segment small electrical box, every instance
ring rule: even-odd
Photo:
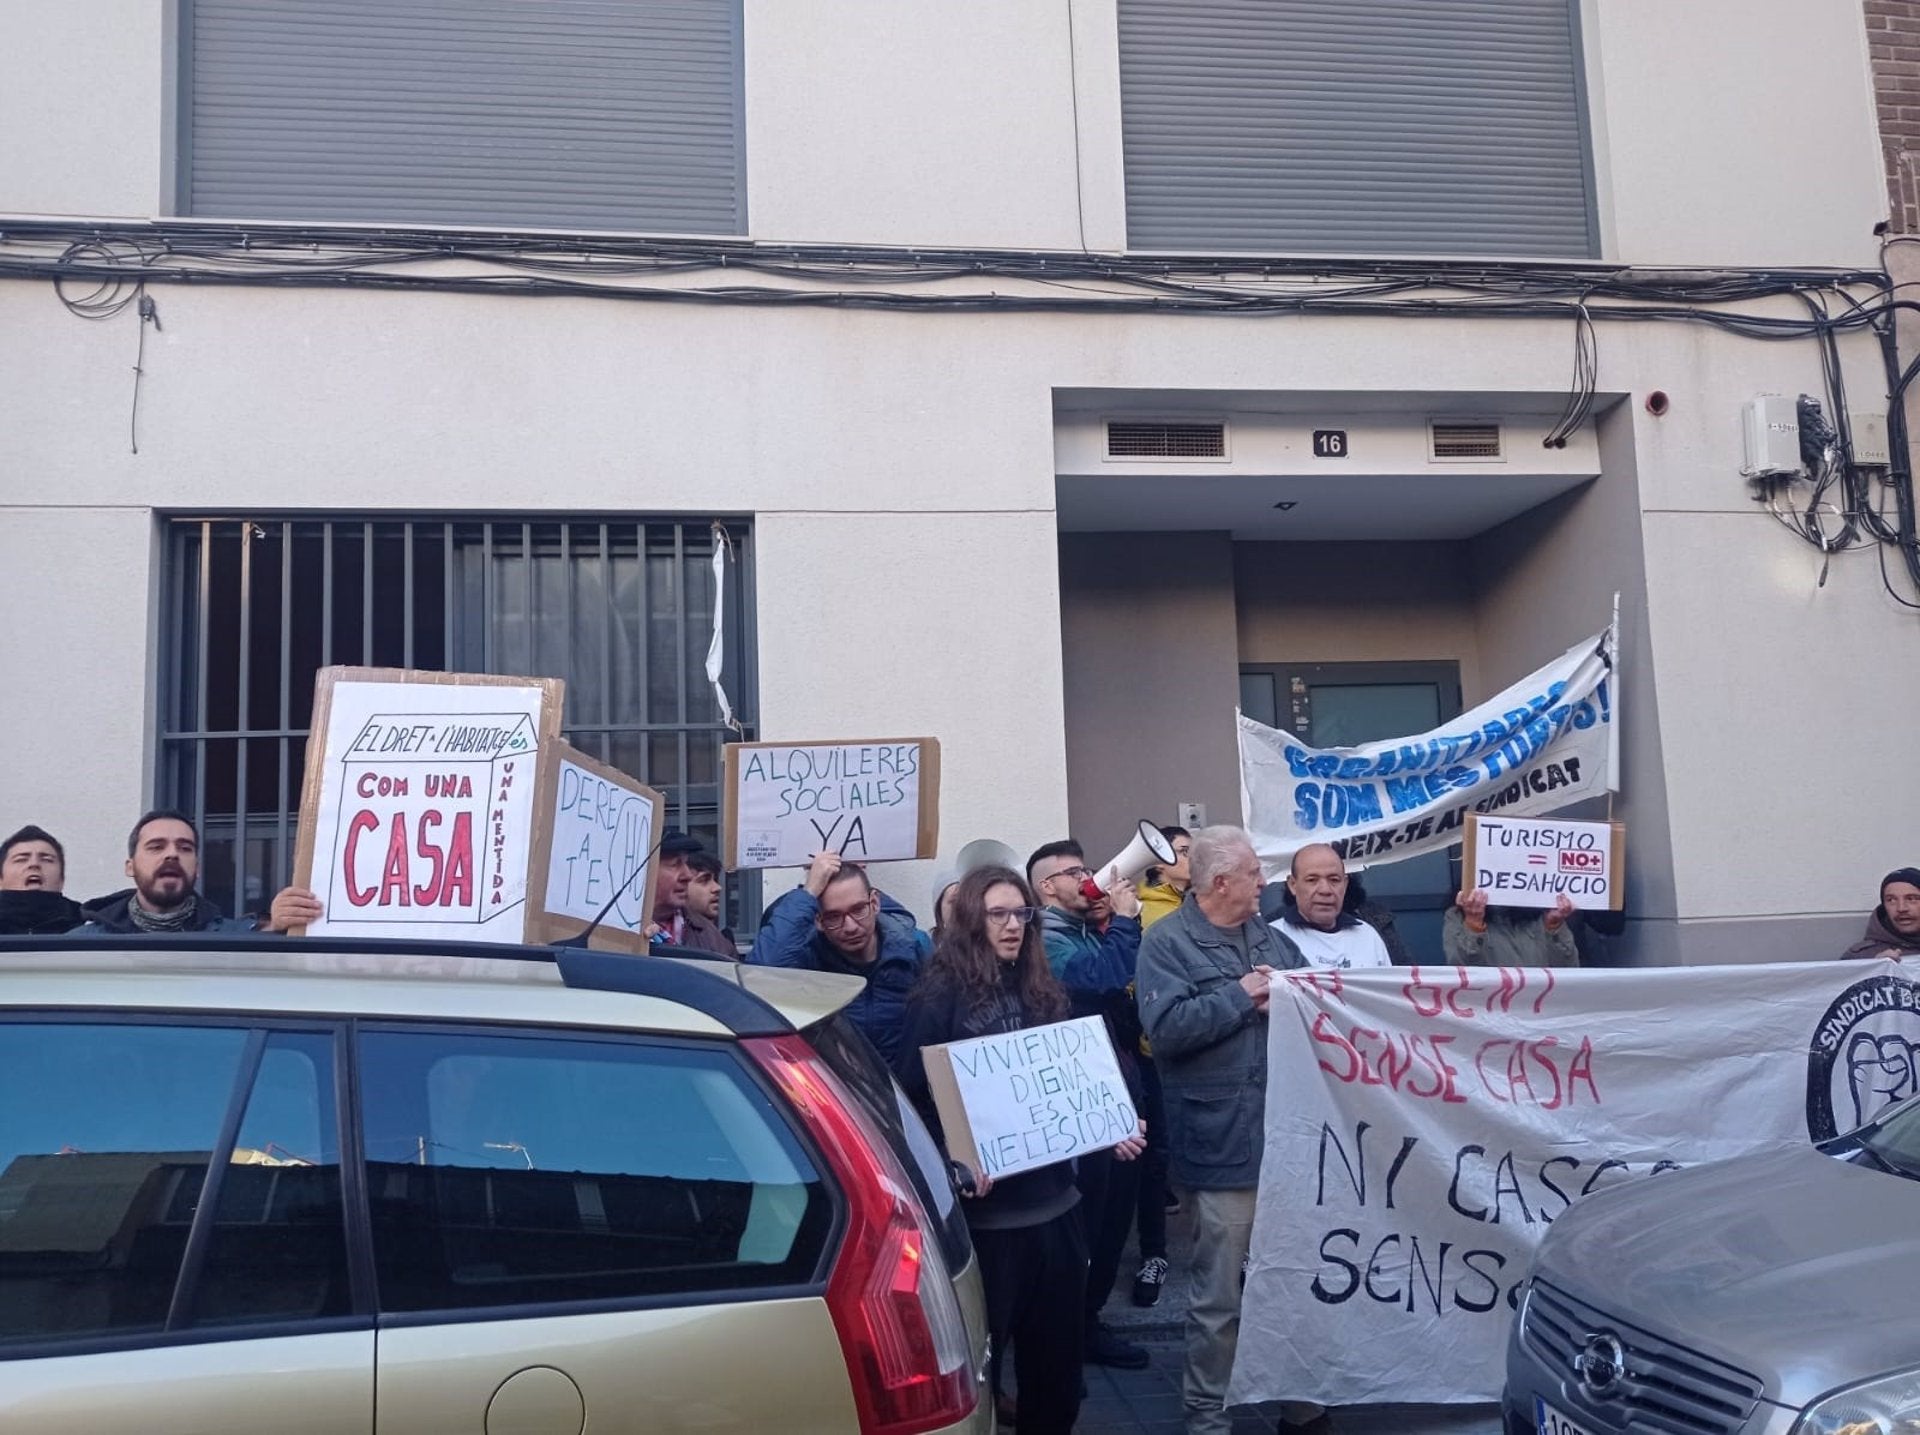
[[[1890,466],[1891,457],[1886,414],[1876,411],[1849,411],[1848,415],[1853,461],[1857,466],[1885,468]]]
[[[1800,476],[1805,472],[1800,450],[1800,433],[1796,397],[1769,393],[1750,399],[1743,410],[1743,429],[1745,460],[1742,471],[1749,479]]]
[[[1207,826],[1206,805],[1201,803],[1184,801],[1177,804],[1177,811],[1180,825],[1191,830]]]

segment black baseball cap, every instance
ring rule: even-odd
[[[669,829],[664,835],[660,843],[659,854],[662,859],[672,859],[678,857],[686,857],[706,850],[702,842],[689,834],[676,829]]]

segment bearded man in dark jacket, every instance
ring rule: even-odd
[[[64,933],[81,925],[86,919],[80,905],[64,895],[64,848],[48,831],[30,824],[0,842],[0,934],[47,935]]]
[[[1920,954],[1920,869],[1909,867],[1889,872],[1880,885],[1880,903],[1869,916],[1863,938],[1848,948],[1843,955],[1848,958],[1875,957],[1899,958]]]
[[[135,883],[134,889],[88,904],[89,921],[81,933],[173,933],[254,930],[252,920],[230,918],[196,890],[199,868],[198,832],[189,818],[178,812],[158,810],[143,815],[130,834],[126,873]]]

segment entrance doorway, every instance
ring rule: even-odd
[[[1247,716],[1319,748],[1347,746],[1423,733],[1458,716],[1462,710],[1459,664],[1452,661],[1241,664],[1240,705]],[[1430,853],[1368,869],[1363,878],[1369,899],[1391,910],[1407,947],[1421,962],[1441,961],[1441,923],[1458,887],[1457,851]]]

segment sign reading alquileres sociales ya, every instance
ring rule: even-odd
[[[932,737],[799,743],[731,743],[724,748],[724,829],[730,869],[805,866],[817,852],[831,852],[856,863],[931,857],[938,837],[939,743]]]

